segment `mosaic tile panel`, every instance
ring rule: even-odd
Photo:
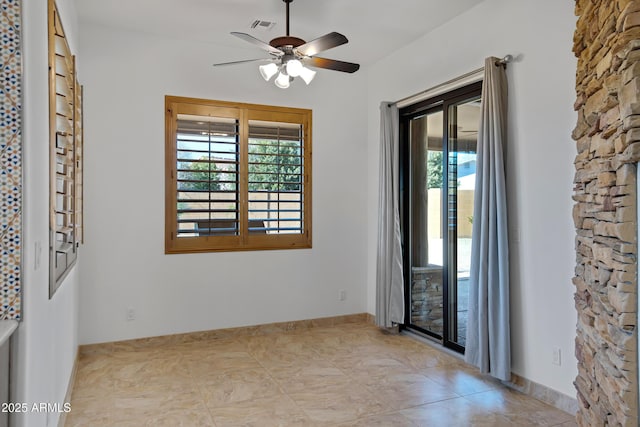
[[[19,320],[21,316],[21,271],[22,225],[21,221],[22,199],[22,158],[21,135],[21,49],[20,43],[21,29],[21,0],[0,0],[0,319],[12,319]]]

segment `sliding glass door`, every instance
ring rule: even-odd
[[[477,84],[401,109],[401,213],[404,242],[406,313],[405,325],[409,328],[439,340],[447,347],[464,352],[467,318],[469,277],[477,137],[480,114],[480,97],[481,83]]]

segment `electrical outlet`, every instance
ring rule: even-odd
[[[131,307],[128,307],[126,311],[126,320],[128,321],[132,321],[136,319],[136,313],[135,308]]]
[[[561,349],[558,347],[554,347],[553,350],[553,358],[552,363],[555,365],[560,366],[561,364]]]
[[[339,291],[339,300],[341,301],[345,301],[347,297],[347,295],[346,290],[343,289]]]

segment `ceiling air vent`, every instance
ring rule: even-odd
[[[276,23],[274,22],[262,20],[257,19],[259,20],[255,20],[250,24],[251,29],[268,30],[269,30],[274,27]]]

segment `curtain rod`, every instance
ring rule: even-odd
[[[506,68],[508,63],[513,62],[514,58],[511,54],[507,54],[502,58],[496,61],[495,64],[497,66],[502,66],[505,68]]]
[[[430,93],[436,92],[440,88],[448,86],[459,81],[462,81],[477,74],[481,73],[484,69],[484,67],[481,67],[450,80],[437,85],[431,88],[409,96],[388,104],[389,107],[395,104],[400,104],[407,100],[415,98],[419,98],[423,95]],[[498,60],[494,62],[496,66],[502,66],[506,68],[508,63],[512,62],[515,58],[509,54]]]

